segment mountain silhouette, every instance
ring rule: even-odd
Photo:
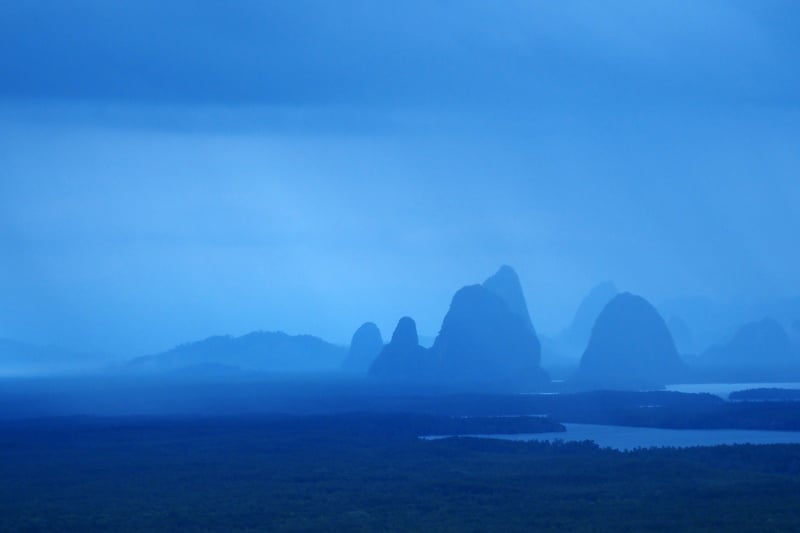
[[[520,309],[512,310],[503,298],[483,285],[470,285],[462,288],[455,294],[432,349],[441,380],[449,382],[483,384],[498,388],[522,388],[542,381],[546,378],[540,367],[540,344],[527,318],[520,315]]]
[[[679,316],[674,315],[669,318],[667,323],[674,340],[677,349],[681,354],[693,353],[694,349],[693,335],[687,323]]]
[[[521,318],[524,323],[535,335],[535,330],[530,317],[525,297],[517,274],[511,266],[503,265],[496,273],[484,281],[483,286],[503,300],[511,311]]]
[[[343,364],[343,371],[363,374],[367,372],[375,359],[382,350],[384,343],[379,329],[376,324],[370,322],[366,322],[357,329],[352,338],[349,349],[347,358]]]
[[[385,345],[368,370],[371,377],[395,381],[416,382],[429,380],[433,369],[428,350],[419,345],[419,340],[415,321],[409,317],[403,317],[399,321],[389,343]]]
[[[628,293],[621,293],[613,298],[604,308],[595,322],[588,345],[581,359],[576,378],[577,383],[596,387],[621,388],[656,387],[681,379],[685,373],[685,365],[677,352],[674,342],[665,322],[656,309],[644,298]]]
[[[783,367],[800,363],[800,359],[792,346],[792,340],[784,328],[775,320],[770,317],[756,322],[751,322],[740,327],[729,341],[711,347],[701,356],[701,363],[706,365],[726,367],[763,368],[772,366]]]
[[[530,319],[519,280],[512,268],[504,266],[482,284],[463,287],[455,293],[432,347],[426,350],[420,346],[414,321],[406,316],[400,320],[390,343],[384,347],[368,373],[372,376],[403,381],[422,381],[447,387],[513,390],[529,390],[531,386],[542,383],[547,377],[540,367],[541,347]]]
[[[556,358],[573,358],[577,360],[585,350],[596,320],[605,307],[619,292],[613,282],[608,281],[599,284],[591,289],[578,306],[572,322],[569,327],[556,337],[551,339],[547,346]]]
[[[217,365],[228,367],[238,367],[245,370],[267,372],[305,372],[330,371],[339,369],[346,355],[345,349],[310,335],[291,335],[281,332],[254,332],[240,337],[226,336],[213,336],[201,341],[184,344],[159,354],[136,358],[129,362],[126,369],[130,371],[153,372],[169,372],[188,367],[198,367],[213,368]]]

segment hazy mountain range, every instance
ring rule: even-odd
[[[377,325],[368,321],[355,332],[349,347],[333,344],[315,336],[259,331],[240,336],[213,336],[124,362],[113,362],[110,357],[24,343],[6,339],[0,340],[0,367],[4,376],[114,372],[135,375],[160,375],[214,377],[244,375],[251,373],[348,373],[355,376],[370,374],[384,379],[427,383],[498,384],[524,388],[544,381],[545,370],[555,378],[604,386],[622,386],[626,383],[663,383],[680,379],[700,381],[751,380],[777,380],[800,376],[800,313],[800,299],[783,299],[748,307],[726,307],[701,299],[672,300],[656,307],[620,292],[613,282],[603,282],[591,290],[577,308],[571,324],[558,335],[551,337],[537,335],[519,278],[513,268],[504,265],[480,285],[467,286],[456,292],[437,336],[421,342],[412,317],[403,318],[387,345]],[[619,301],[631,303],[620,308]]]

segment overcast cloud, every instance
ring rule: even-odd
[[[582,295],[606,278],[655,301],[696,295],[724,301],[798,296],[800,209],[800,90],[798,8],[795,2],[637,2],[301,2],[108,2],[0,1],[0,336],[123,355],[146,353],[216,333],[243,333],[256,329],[311,333],[344,343],[361,322],[374,319],[387,337],[400,315],[415,316],[423,334],[435,335],[452,293],[463,284],[481,281],[505,262],[519,270],[537,330],[553,334],[568,323]]]

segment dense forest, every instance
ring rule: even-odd
[[[414,432],[444,422],[441,417],[402,415],[339,415],[303,417],[149,418],[96,419],[86,418],[6,422],[0,437],[0,531],[168,530],[289,531],[345,530],[350,531],[532,531],[640,531],[791,530],[800,519],[800,446],[786,445],[640,450],[625,452],[601,449],[592,443],[530,443],[456,437],[432,441],[417,439]]]

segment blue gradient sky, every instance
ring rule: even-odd
[[[400,315],[415,316],[423,334],[435,335],[452,293],[463,284],[481,281],[505,262],[520,273],[537,330],[553,334],[569,322],[579,300],[594,284],[607,278],[654,301],[697,295],[724,301],[796,296],[800,285],[800,149],[799,4],[789,1],[741,2],[734,1],[482,2],[459,1],[361,2],[169,2],[52,1],[0,3],[0,336],[127,355],[151,352],[215,333],[239,334],[256,329],[308,332],[344,343],[363,320],[375,320],[387,338]]]

